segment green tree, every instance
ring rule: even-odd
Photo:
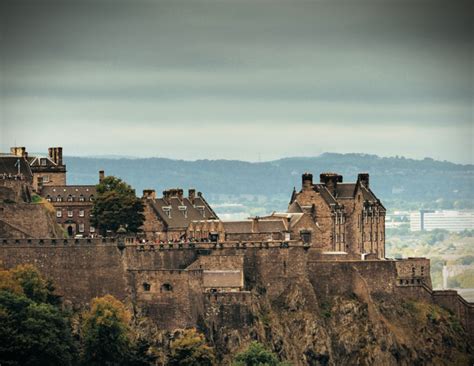
[[[130,314],[119,300],[110,295],[93,299],[90,310],[84,314],[82,330],[83,354],[83,364],[92,366],[97,365],[126,365],[132,350],[131,333],[129,326]]]
[[[144,206],[140,199],[136,197],[134,189],[120,179],[112,176],[107,176],[101,183],[96,186],[97,194],[92,212],[93,216],[91,220],[92,225],[96,227],[102,235],[106,235],[108,230],[115,232],[121,225],[125,225],[128,231],[133,232],[137,232],[144,221],[144,214],[143,216]]]
[[[205,336],[199,333],[193,328],[190,329],[186,329],[183,333],[182,336],[171,342],[170,346],[171,350],[168,360],[168,366],[211,366],[215,364],[215,359],[214,350],[206,344]]]
[[[47,283],[32,266],[22,266],[9,271],[0,271],[0,365],[70,365],[76,352],[69,321],[59,308],[47,302],[48,298]]]
[[[287,364],[280,362],[275,354],[266,349],[263,345],[255,341],[253,341],[246,350],[242,352],[237,354],[233,362],[233,366],[282,366]]]

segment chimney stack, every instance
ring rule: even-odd
[[[321,174],[320,175],[320,183],[325,184],[326,187],[329,191],[334,197],[336,196],[337,188],[337,183],[342,183],[344,178],[340,175],[336,173],[323,173]]]
[[[63,165],[62,147],[52,147],[48,148],[48,155],[51,160],[56,164],[59,165]]]
[[[311,173],[305,172],[302,176],[302,188],[304,191],[307,190],[311,190],[313,187],[313,176]]]
[[[105,173],[104,170],[100,170],[99,173],[99,183],[103,183],[101,182],[103,181],[105,177]]]
[[[28,158],[28,154],[25,147],[11,147],[10,150],[11,154],[16,155],[14,156],[22,157],[26,159]]]
[[[196,190],[194,189],[189,189],[188,192],[188,198],[193,204],[195,199],[196,194]]]
[[[143,191],[143,198],[146,199],[156,199],[156,191],[153,189],[146,189],[144,190]]]
[[[368,189],[369,187],[369,174],[367,173],[359,173],[358,176],[358,180],[364,187]]]

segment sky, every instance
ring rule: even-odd
[[[426,0],[400,1],[273,1],[269,0],[171,1],[72,1],[44,1],[3,0],[0,5],[0,151],[6,152],[11,145],[26,146],[29,151],[46,152],[48,146],[63,146],[65,155],[87,156],[96,155],[154,156],[189,160],[202,159],[230,159],[264,161],[293,156],[314,156],[326,152],[355,152],[416,158],[429,157],[463,163],[473,163],[473,55],[472,2]]]

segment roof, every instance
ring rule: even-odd
[[[324,184],[316,184],[315,187],[316,187],[316,191],[319,192],[321,196],[328,205],[333,205],[337,204],[337,201],[336,200]]]
[[[337,199],[342,198],[354,198],[355,194],[356,187],[356,183],[338,183],[336,187],[336,197]]]
[[[225,232],[229,234],[261,233],[279,233],[285,231],[287,231],[287,227],[285,223],[286,220],[282,218],[273,218],[267,217],[267,218],[251,220],[231,221],[224,221],[223,224]]]
[[[65,200],[68,196],[72,196],[74,198],[78,198],[82,195],[87,201],[91,196],[95,196],[97,194],[95,185],[60,185],[56,186],[43,186],[41,192],[41,196],[45,197],[49,196],[53,198],[59,196],[63,197]]]
[[[151,206],[156,215],[160,217],[166,224],[170,228],[187,228],[189,224],[193,221],[209,219],[219,219],[212,209],[201,196],[195,197],[193,201],[187,197],[180,198],[176,196],[173,196],[166,199],[164,198],[148,199],[146,200]]]
[[[28,163],[24,158],[14,155],[0,155],[0,174],[4,175],[3,174],[15,176],[18,174],[18,169],[20,172],[27,181],[32,181],[32,173],[30,167]],[[18,160],[20,164],[20,170],[17,164]]]

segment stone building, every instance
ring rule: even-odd
[[[157,199],[155,190],[143,190],[143,197],[145,222],[142,228],[147,239],[159,241],[172,241],[188,239],[187,237],[188,227],[192,221],[201,220],[211,220],[207,225],[212,225],[212,220],[218,220],[218,217],[211,207],[204,198],[201,192],[196,193],[195,189],[189,189],[187,198],[184,195],[182,189],[177,188],[163,191],[163,197]]]
[[[371,190],[369,184],[369,174],[365,173],[359,174],[356,183],[343,183],[343,177],[335,173],[321,173],[319,183],[314,184],[312,174],[306,172],[302,177],[302,189],[298,192],[294,190],[289,204],[288,213],[301,213],[312,219],[305,219],[307,227],[300,230],[301,239],[316,248],[329,252],[343,252],[351,254],[374,256],[378,258],[385,258],[385,218],[386,210],[380,201]]]
[[[66,166],[63,161],[62,147],[50,147],[48,150],[48,156],[30,156],[24,147],[11,147],[10,151],[12,155],[25,158],[28,161],[33,177],[32,187],[35,192],[41,191],[42,186],[66,185]]]
[[[67,233],[70,238],[76,235],[90,236],[95,234],[95,228],[91,226],[90,219],[92,212],[94,198],[96,194],[96,185],[68,185],[58,186],[44,186],[39,193],[51,203],[55,210],[56,221]]]

